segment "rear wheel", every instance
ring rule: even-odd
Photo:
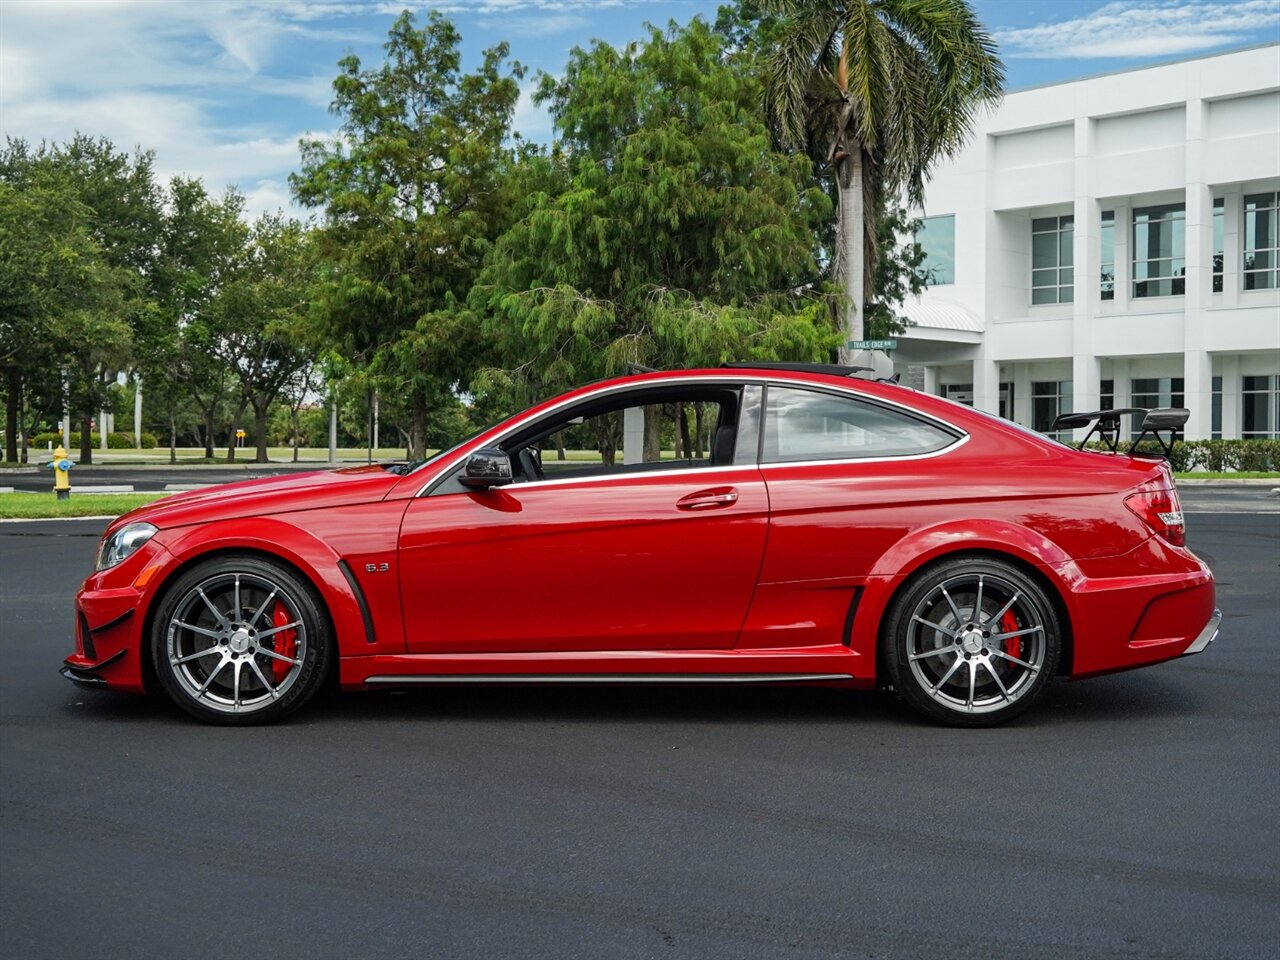
[[[1040,695],[1057,670],[1061,646],[1060,626],[1052,603],[1041,586],[1010,562],[987,558],[958,558],[933,566],[917,576],[889,607],[883,633],[889,677],[904,699],[921,713],[945,723],[962,726],[988,726],[998,724],[1022,712]]]
[[[320,687],[328,663],[330,640],[327,622],[312,588],[288,568],[257,557],[229,556],[207,561],[184,573],[167,591],[157,611],[152,634],[152,655],[159,680],[170,697],[182,708],[205,722],[235,725],[272,722],[301,707]]]

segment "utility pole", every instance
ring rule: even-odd
[[[142,449],[142,377],[140,373],[135,372],[134,424],[135,449]]]
[[[64,449],[71,450],[70,433],[70,419],[71,415],[68,378],[66,368],[61,369],[61,381],[63,405],[63,416],[62,427],[63,441],[62,445]]]

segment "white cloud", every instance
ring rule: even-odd
[[[1117,0],[1078,18],[1026,28],[994,30],[1002,55],[1012,58],[1068,59],[1120,58],[1174,56],[1210,50],[1224,46],[1280,40],[1280,0],[1232,0],[1228,2],[1203,2],[1199,0]]]
[[[527,140],[537,142],[549,142],[553,132],[552,119],[546,108],[533,103],[533,95],[539,85],[535,80],[522,85],[521,93],[513,114],[512,129],[520,134]]]
[[[298,140],[310,123],[327,128],[333,121],[321,112],[331,100],[332,63],[299,66],[281,62],[281,47],[300,38],[379,39],[343,29],[343,20],[322,24],[308,20],[297,4],[259,4],[235,0],[159,3],[130,0],[47,0],[38,3],[2,0],[4,32],[0,42],[0,132],[32,141],[63,142],[78,132],[109,137],[122,150],[137,146],[154,151],[157,177],[162,182],[177,174],[199,176],[214,194],[235,184],[247,195],[246,215],[283,208],[292,215],[302,214],[289,197],[287,176],[298,164]],[[273,103],[272,118],[259,120],[246,103],[254,97]],[[366,14],[368,6],[352,4],[353,11]]]
[[[514,35],[529,36],[548,36],[571,31],[587,25],[591,21],[582,14],[565,11],[541,10],[535,12],[492,19],[483,18],[478,22],[487,27],[500,27]]]

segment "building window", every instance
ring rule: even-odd
[[[1264,375],[1260,376],[1246,376],[1242,378],[1242,426],[1241,437],[1246,438],[1280,438],[1280,375]]]
[[[1185,290],[1185,209],[1183,204],[1176,204],[1134,209],[1133,214],[1133,271],[1132,294],[1134,298],[1183,295]]]
[[[973,383],[943,384],[943,396],[956,402],[971,406],[974,404],[973,390]]]
[[[1114,300],[1115,263],[1115,211],[1103,211],[1101,215],[1100,246],[1101,268],[1101,300]]]
[[[1244,202],[1244,289],[1249,290],[1277,288],[1280,284],[1280,232],[1277,228],[1278,215],[1280,211],[1280,193],[1245,195]]]
[[[1061,216],[1057,217],[1038,218],[1032,219],[1032,304],[1070,303],[1073,299],[1073,216]]]
[[[1052,432],[1052,425],[1056,417],[1064,413],[1072,412],[1072,380],[1064,381],[1033,381],[1032,386],[1032,399],[1033,429],[1039,432],[1049,434],[1062,440],[1071,438],[1071,430]]]
[[[1215,376],[1211,378],[1212,384],[1211,407],[1211,438],[1216,439],[1222,438],[1222,402],[1223,380],[1222,376]]]
[[[1100,381],[1100,399],[1099,410],[1109,410],[1114,409],[1114,379],[1105,379]]]
[[[1216,293],[1222,292],[1223,284],[1225,237],[1225,200],[1217,197],[1214,201],[1213,210],[1213,256],[1212,291]]]
[[[955,284],[955,215],[924,217],[916,231],[916,242],[920,245],[925,256],[924,265],[929,274],[929,286]]]
[[[1146,409],[1180,407],[1184,406],[1184,377],[1166,377],[1164,378],[1140,378],[1131,380],[1130,406]],[[1135,440],[1141,432],[1142,415],[1133,415],[1131,433]]]

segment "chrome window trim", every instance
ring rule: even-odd
[[[723,376],[675,376],[612,384],[590,393],[564,400],[535,416],[539,418],[552,416],[566,407],[619,392],[671,385],[708,386],[731,384],[764,384],[841,394],[866,402],[895,408],[917,418],[932,422],[957,435],[956,442],[926,454],[771,463],[737,464],[713,467],[672,470],[625,472],[600,476],[533,481],[513,485],[514,489],[618,479],[624,477],[680,475],[689,476],[708,472],[826,464],[892,462],[932,458],[955,450],[970,439],[969,432],[937,416],[889,399],[867,395],[840,385],[757,375],[742,375],[727,369]],[[459,466],[468,453],[460,455],[432,475],[419,489],[413,499],[426,496],[429,490]],[[500,446],[505,439],[525,428],[535,418],[531,415],[521,418],[499,437],[487,442],[486,446]],[[765,411],[762,407],[761,425],[762,431]]]

